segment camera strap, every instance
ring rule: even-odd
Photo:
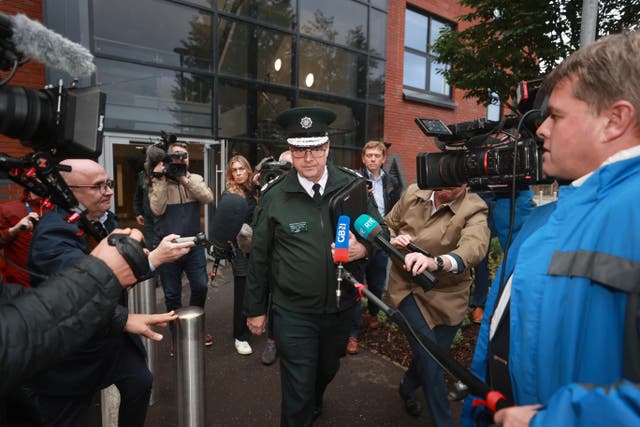
[[[146,254],[141,243],[125,234],[116,233],[110,235],[108,238],[109,245],[114,246],[126,261],[138,281],[146,280],[151,274],[149,262]]]

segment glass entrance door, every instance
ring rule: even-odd
[[[114,193],[111,210],[118,216],[121,226],[141,228],[140,224],[136,222],[134,211],[134,198],[137,186],[138,174],[144,169],[145,153],[145,148],[160,141],[157,135],[121,134],[105,133],[102,156],[99,161],[106,168],[108,175],[115,180]],[[219,175],[210,171],[216,170],[212,153],[219,153],[220,142],[187,138],[179,139],[188,143],[189,159],[189,170],[204,177],[205,181],[214,191],[216,197],[213,206],[201,210],[201,229],[209,236],[208,219],[212,213],[219,193],[214,189],[219,186],[217,182]]]

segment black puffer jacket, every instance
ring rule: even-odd
[[[37,289],[0,283],[0,379],[0,425],[10,425],[7,419],[13,406],[12,398],[19,385],[71,353],[97,332],[108,327],[122,289],[116,277],[105,263],[93,256],[86,256],[59,273],[50,277]]]

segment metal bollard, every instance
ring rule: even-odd
[[[129,304],[130,309],[135,313],[146,314],[152,314],[156,313],[156,276],[135,285],[130,293]],[[147,353],[147,365],[149,369],[154,376],[158,373],[158,345],[147,337],[140,337]],[[150,398],[149,405],[151,406],[157,401],[158,397],[156,382],[154,381]],[[171,334],[164,332],[165,339]],[[133,308],[131,307],[133,300]]]
[[[176,310],[178,317],[176,321],[176,356],[177,376],[178,422],[180,427],[205,427],[205,385],[204,342],[204,311],[202,307],[190,306]]]

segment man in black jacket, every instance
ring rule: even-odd
[[[374,197],[380,214],[383,218],[393,207],[399,199],[402,193],[402,185],[396,177],[386,172],[383,168],[386,158],[386,145],[380,141],[370,141],[362,148],[362,160],[363,166],[359,171],[370,184],[370,192]],[[358,279],[365,283],[373,294],[380,298],[385,287],[387,275],[388,256],[383,250],[372,257],[362,271],[357,275]],[[347,346],[347,353],[355,355],[358,351],[358,339],[361,320],[361,306],[357,304],[354,313],[354,317],[351,332]],[[377,316],[379,309],[375,304],[369,304],[368,309],[370,316],[369,327],[374,329],[380,326]]]
[[[123,288],[134,284],[136,280],[131,269],[115,247],[108,244],[105,238],[91,253],[48,279],[37,289],[4,283],[0,283],[0,360],[0,425],[12,425],[34,416],[18,409],[23,402],[17,386],[52,365],[78,348],[98,331],[107,327]],[[143,238],[139,230],[114,230],[126,234],[139,241]]]
[[[268,294],[271,289],[275,340],[279,352],[282,390],[281,426],[309,427],[321,411],[325,389],[337,373],[348,339],[356,292],[352,285],[342,284],[340,298],[337,289],[336,267],[333,261],[331,247],[335,233],[330,205],[332,196],[361,177],[353,171],[327,164],[330,144],[326,128],[336,117],[332,111],[316,107],[303,107],[285,111],[278,116],[278,122],[287,129],[289,147],[292,153],[294,168],[287,174],[273,180],[263,188],[260,201],[254,213],[252,250],[244,302],[244,310],[249,328],[253,334],[265,333]],[[371,247],[358,241],[349,232],[349,262],[364,258]],[[370,196],[367,206],[362,208],[371,216],[383,222]]]

